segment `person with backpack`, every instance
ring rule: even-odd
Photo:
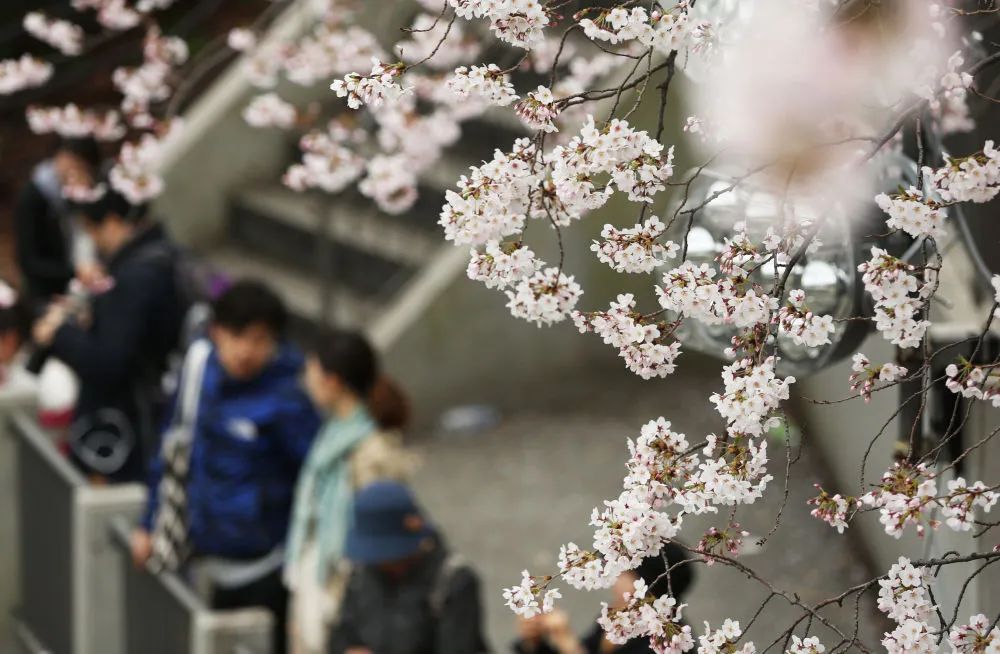
[[[288,315],[282,300],[263,282],[238,280],[213,303],[208,338],[195,341],[185,356],[175,400],[150,471],[147,508],[131,539],[133,562],[154,572],[166,570],[181,572],[214,610],[266,607],[274,616],[273,653],[286,652],[286,620],[288,597],[282,577],[295,482],[321,422],[300,382],[304,358],[285,338]]]
[[[298,481],[284,579],[292,592],[291,633],[293,654],[323,654],[326,650],[326,640],[348,573],[343,556],[344,542],[349,525],[355,490],[379,479],[403,479],[411,472],[411,457],[403,451],[400,431],[405,428],[409,417],[409,403],[396,386],[380,373],[377,356],[366,338],[358,332],[332,329],[321,333],[306,363],[306,387],[314,404],[328,416],[309,453]]]
[[[568,617],[561,611],[557,610],[528,619],[518,619],[519,636],[513,647],[514,654],[653,654],[648,638],[635,638],[622,645],[617,645],[608,641],[600,625],[596,623],[582,638],[578,638],[570,629]],[[657,556],[648,557],[634,570],[620,574],[612,589],[613,598],[609,603],[610,609],[621,609],[627,605],[626,595],[634,592],[634,583],[640,579],[647,585],[649,597],[659,597],[668,593],[680,603],[693,582],[693,566],[684,548],[672,542],[668,542]]]
[[[329,654],[474,654],[489,651],[482,633],[482,610],[478,574],[457,555],[449,551],[441,535],[425,517],[407,487],[399,482],[386,480],[373,483],[356,493],[352,522],[345,544],[345,554],[354,565],[342,603],[340,614],[331,634]]]
[[[177,346],[185,309],[175,282],[175,247],[162,226],[149,217],[147,206],[133,204],[110,187],[98,200],[80,206],[81,225],[96,247],[107,276],[71,296],[54,301],[33,326],[32,335],[35,348],[66,363],[79,379],[80,391],[69,439],[73,461],[92,477],[111,482],[137,481],[145,476],[145,455],[154,440],[162,405],[162,379],[169,355]]]

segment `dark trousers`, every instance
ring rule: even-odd
[[[283,583],[281,567],[266,576],[245,586],[230,588],[215,588],[212,594],[212,608],[221,610],[260,607],[268,609],[274,615],[273,654],[286,654],[287,616],[289,594]]]

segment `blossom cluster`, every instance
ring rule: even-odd
[[[776,317],[780,333],[789,336],[795,344],[811,347],[818,347],[830,343],[830,336],[834,333],[836,328],[833,321],[833,317],[828,315],[817,315],[807,309],[805,302],[805,295],[804,291],[797,289],[789,292],[789,305],[781,308]]]
[[[890,362],[873,366],[870,361],[864,354],[859,352],[854,354],[852,360],[852,374],[850,378],[850,386],[852,391],[857,391],[867,404],[878,382],[890,384],[906,376],[908,372],[906,368]]]
[[[687,0],[682,0],[665,12],[657,9],[650,13],[643,7],[628,8],[621,6],[601,11],[596,18],[584,18],[579,21],[586,36],[592,40],[606,42],[614,45],[628,41],[636,40],[645,47],[650,47],[665,55],[689,46],[696,51],[706,46],[711,30],[711,24],[693,21],[689,14],[692,3]]]
[[[842,533],[848,525],[849,512],[854,507],[858,505],[858,501],[852,497],[844,497],[839,494],[830,495],[817,484],[815,485],[820,494],[806,502],[816,507],[810,514],[837,529],[838,533]]]
[[[914,266],[888,254],[886,250],[876,247],[871,247],[872,258],[858,266],[866,290],[875,301],[875,326],[890,342],[903,348],[917,348],[930,322],[920,318],[920,312],[926,299],[933,291],[933,284],[921,284],[911,272],[915,270]]]
[[[594,332],[607,344],[617,348],[628,369],[644,379],[667,376],[676,370],[675,360],[680,355],[680,343],[663,344],[666,337],[658,325],[648,323],[635,310],[635,297],[631,294],[620,294],[607,311],[587,313],[573,312],[574,324],[581,333]]]
[[[465,99],[473,95],[495,105],[506,106],[516,101],[519,97],[510,81],[510,76],[499,68],[495,63],[482,66],[460,67],[455,69],[454,74],[447,82],[447,88],[459,98]]]
[[[963,158],[946,158],[945,165],[937,169],[924,167],[923,173],[929,177],[937,194],[946,202],[966,202],[985,203],[995,198],[1000,190],[1000,152],[995,148],[993,140],[987,140],[984,145],[982,152]]]
[[[897,462],[883,474],[880,484],[876,488],[862,496],[860,500],[863,504],[880,510],[880,520],[887,534],[899,539],[907,525],[915,525],[919,534],[924,533],[926,523],[933,527],[938,526],[930,518],[928,509],[935,504],[937,485],[933,473],[926,465],[907,462]]]
[[[803,639],[793,634],[791,644],[785,654],[823,654],[826,650],[825,646],[821,643],[818,637],[807,637]]]
[[[725,440],[711,433],[707,438],[708,443],[702,451],[706,458],[700,463],[698,472],[685,488],[687,492],[678,498],[688,512],[697,513],[711,510],[707,505],[714,504],[729,506],[754,503],[762,497],[767,485],[774,477],[767,472],[767,443],[762,438],[758,443],[741,435],[733,435]]]
[[[539,0],[448,0],[458,16],[466,19],[475,18],[488,18],[491,29],[498,38],[512,45],[529,50],[539,44],[544,37],[544,29],[549,23],[549,16]]]
[[[884,193],[877,195],[875,200],[878,205],[890,218],[885,222],[889,228],[902,230],[914,238],[924,236],[932,238],[939,238],[944,235],[944,223],[947,213],[945,209],[933,201],[924,199],[923,193],[914,187],[905,190],[891,196]]]
[[[1000,498],[1000,493],[988,488],[981,480],[968,485],[962,476],[947,482],[948,494],[942,501],[941,514],[948,526],[955,531],[967,531],[972,528],[975,518],[974,512],[977,507],[987,514]]]
[[[697,551],[703,553],[707,565],[712,566],[715,562],[715,557],[710,555],[720,555],[725,551],[731,556],[736,556],[741,550],[744,538],[749,537],[749,532],[742,529],[738,523],[732,523],[722,530],[712,525],[704,534],[696,547]]]
[[[9,95],[25,89],[40,86],[46,83],[52,74],[53,68],[51,64],[26,54],[16,59],[9,59],[0,61],[0,95]]]
[[[418,196],[416,175],[410,158],[403,153],[379,154],[370,158],[365,169],[367,175],[358,183],[358,190],[365,196],[373,199],[376,205],[383,211],[390,214],[399,214],[411,208]]]
[[[931,94],[929,105],[934,116],[938,119],[941,131],[946,134],[961,132],[971,132],[975,127],[975,122],[971,116],[967,100],[969,91],[973,84],[973,78],[971,74],[959,70],[964,64],[964,57],[960,49],[948,59],[947,65],[948,71],[940,80],[940,94]]]
[[[116,110],[100,111],[82,109],[75,104],[71,103],[61,107],[55,106],[49,107],[29,106],[26,112],[27,121],[32,132],[39,134],[54,133],[66,138],[78,138],[90,136],[101,141],[117,141],[126,135],[126,127],[122,124],[120,115]]]
[[[356,73],[349,73],[342,79],[335,80],[330,87],[338,97],[347,97],[348,106],[352,109],[359,109],[363,104],[373,108],[378,108],[387,100],[391,101],[397,99],[404,91],[398,80],[404,69],[404,65],[399,63],[393,64],[384,64],[376,58],[372,58],[372,70],[366,77]]]
[[[602,603],[602,612],[598,622],[603,630],[608,641],[621,646],[634,638],[649,637],[651,649],[658,654],[680,654],[695,646],[690,627],[682,622],[682,612],[685,605],[679,605],[674,597],[665,595],[655,598],[650,596],[645,583],[641,579],[634,582],[634,590],[626,596],[626,607],[619,609],[611,609],[606,603]]]
[[[112,187],[134,205],[141,205],[158,196],[164,188],[164,181],[160,174],[164,145],[179,133],[181,126],[178,120],[173,120],[161,134],[145,133],[135,142],[123,143],[116,163],[109,172],[109,181]]]
[[[253,127],[275,127],[287,129],[293,126],[297,119],[298,113],[294,105],[284,100],[275,93],[267,93],[255,97],[244,109],[242,114],[245,121]]]
[[[567,276],[554,266],[540,271],[522,280],[511,290],[506,291],[508,302],[507,306],[514,316],[539,325],[561,322],[573,311],[579,298],[582,294],[582,290],[572,276]]]
[[[690,261],[685,261],[680,266],[665,273],[662,280],[662,285],[656,289],[660,305],[665,309],[696,319],[707,325],[728,324],[738,327],[752,327],[760,323],[769,323],[774,312],[778,311],[778,301],[739,277],[729,277],[715,278],[716,271],[706,264],[697,265]]]
[[[633,228],[619,229],[609,224],[605,225],[601,233],[602,241],[594,241],[590,249],[597,254],[599,260],[607,264],[617,272],[634,273],[647,273],[664,264],[666,258],[674,258],[679,250],[679,246],[671,241],[660,242],[660,238],[666,230],[666,226],[654,215],[641,224],[637,224]]]
[[[511,243],[504,243],[494,240],[486,243],[483,250],[472,249],[470,253],[471,258],[467,270],[467,275],[470,279],[483,282],[487,288],[505,289],[533,275],[543,264],[530,248],[519,242]]]
[[[601,130],[596,127],[593,117],[589,115],[579,134],[564,146],[558,146],[551,153],[552,170],[551,175],[555,193],[567,215],[557,224],[567,224],[568,219],[577,218],[585,212],[603,206],[613,190],[610,182],[599,188],[598,177],[607,174],[617,189],[628,194],[629,200],[639,202],[652,202],[654,195],[665,188],[666,181],[673,175],[673,147],[664,152],[664,146],[643,131],[635,130],[625,120],[613,119]]]
[[[79,55],[83,51],[84,31],[80,26],[66,20],[50,18],[41,12],[36,11],[27,13],[23,20],[23,26],[26,32],[41,41],[51,46],[67,56]]]
[[[789,386],[795,382],[795,378],[791,376],[782,378],[777,375],[775,369],[777,361],[775,357],[771,356],[756,364],[750,357],[738,360],[723,368],[722,377],[725,387],[723,394],[714,393],[710,398],[716,409],[727,422],[729,434],[745,434],[759,437],[779,420],[771,415],[783,401],[789,398]]]
[[[945,382],[946,387],[952,392],[967,398],[990,401],[994,407],[1000,407],[1000,376],[994,366],[978,366],[962,359],[960,365],[953,363],[947,366],[945,372],[947,378]]]
[[[952,654],[1000,654],[1000,627],[991,627],[991,623],[985,615],[979,614],[971,616],[967,624],[955,626],[949,633],[948,641],[952,648]]]
[[[90,9],[96,11],[96,16],[98,23],[109,30],[118,31],[130,30],[141,22],[143,12],[153,9],[149,2],[141,1],[133,8],[124,0],[71,0],[71,4],[75,10],[82,11]]]
[[[505,589],[503,595],[506,604],[517,614],[529,619],[543,613],[550,613],[554,607],[554,601],[562,596],[557,589],[546,589],[538,583],[537,579],[531,576],[525,569],[522,573],[522,583],[518,586]]]
[[[152,126],[155,122],[149,112],[150,104],[167,99],[171,93],[170,80],[174,67],[181,65],[187,60],[189,52],[185,41],[176,37],[163,36],[157,27],[151,27],[145,36],[143,50],[144,60],[142,65],[137,67],[120,67],[114,70],[112,80],[116,88],[123,94],[122,109],[131,126],[144,129]]]
[[[706,633],[699,637],[699,646],[696,654],[756,654],[756,646],[751,642],[744,643],[741,647],[737,645],[743,634],[739,622],[726,618],[720,628],[713,630],[708,622],[705,622]]]
[[[908,654],[914,652],[930,654],[936,650],[933,634],[926,623],[931,617],[934,607],[929,598],[926,586],[929,580],[929,572],[924,568],[914,567],[906,557],[900,557],[897,563],[893,565],[885,578],[879,580],[878,608],[898,625],[894,630],[886,634],[882,643],[889,654]]]
[[[559,115],[559,108],[557,102],[549,88],[539,85],[536,90],[527,93],[526,97],[520,100],[515,106],[515,111],[518,116],[529,128],[545,132],[553,132],[558,131],[553,121]]]
[[[365,160],[344,143],[350,138],[335,123],[331,123],[327,131],[314,131],[304,136],[300,141],[300,147],[303,152],[302,162],[291,166],[285,174],[283,180],[287,187],[300,191],[310,188],[316,188],[332,193],[342,190],[364,173]]]

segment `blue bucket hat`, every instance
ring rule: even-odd
[[[375,564],[405,559],[419,552],[426,541],[434,536],[435,531],[425,520],[410,491],[406,486],[394,481],[378,481],[367,486],[355,494],[353,520],[346,539],[345,550],[346,557],[361,564]]]

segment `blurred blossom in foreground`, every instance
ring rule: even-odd
[[[776,0],[754,0],[751,11],[742,10],[724,32],[732,41],[721,44],[709,70],[697,76],[694,113],[710,122],[730,165],[744,170],[770,164],[759,180],[773,189],[849,205],[870,202],[878,166],[860,165],[900,113],[956,76],[948,62],[956,48],[939,18],[944,12],[935,3],[889,0],[877,6],[849,2],[847,8],[824,2],[792,3]]]

